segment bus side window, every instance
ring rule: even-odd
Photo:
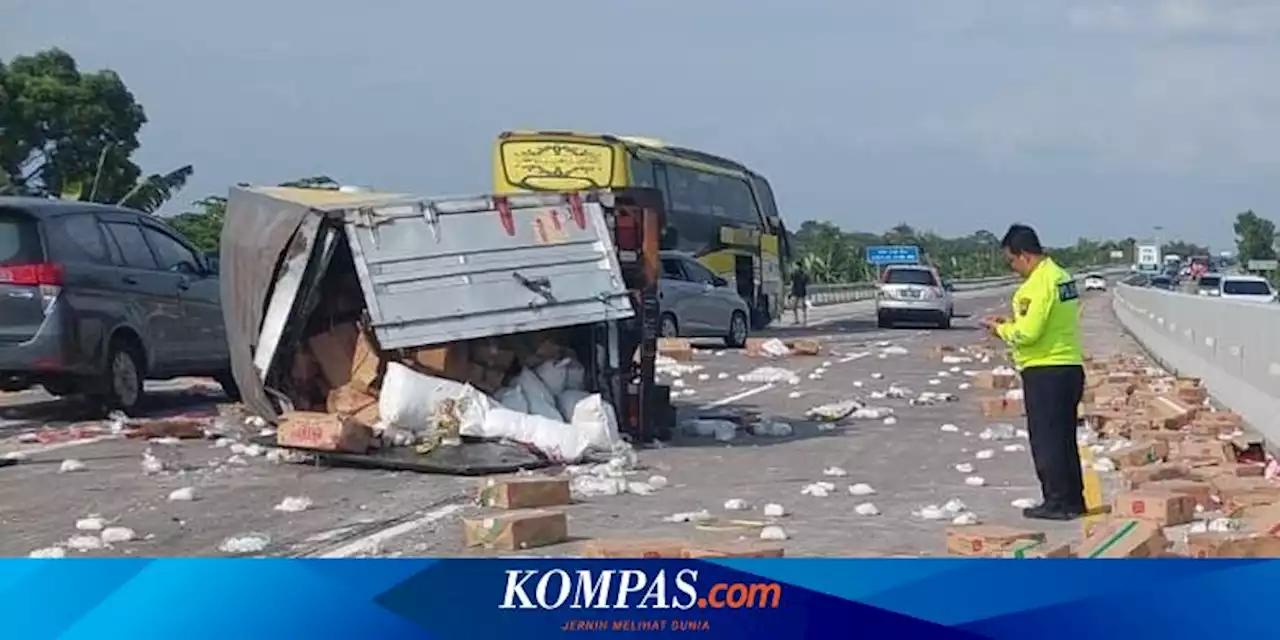
[[[672,210],[673,202],[666,163],[654,161],[653,163],[656,186],[663,194],[663,201],[664,207],[668,213]]]
[[[738,221],[754,225],[759,225],[762,219],[749,185],[745,182],[735,178],[721,177],[718,181],[717,199],[723,203],[724,214]]]
[[[657,184],[655,177],[655,167],[653,163],[646,159],[630,155],[629,158],[629,168],[631,175],[629,185],[637,187],[655,187]]]

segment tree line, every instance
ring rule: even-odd
[[[189,164],[148,174],[133,158],[140,146],[138,135],[147,120],[145,110],[115,71],[82,72],[71,55],[57,48],[0,62],[0,195],[24,195],[116,204],[155,214],[184,188],[196,169]],[[864,260],[866,246],[883,244],[920,246],[926,259],[949,278],[977,278],[1008,273],[996,235],[984,229],[963,237],[949,238],[901,224],[882,234],[846,231],[829,222],[810,220],[802,223],[791,237],[793,253],[817,283],[864,281],[874,278],[874,268]],[[186,211],[167,220],[202,251],[216,251],[226,208],[225,196],[212,195],[193,201]],[[1049,252],[1066,267],[1077,267],[1133,260],[1134,238],[1101,241],[1082,238],[1073,246],[1052,248]],[[1241,261],[1275,258],[1275,224],[1249,210],[1238,215],[1234,228]],[[328,176],[315,176],[287,182],[281,185],[334,190],[339,184]],[[1208,249],[1180,241],[1165,244],[1165,252],[1192,255],[1206,254]],[[1125,257],[1118,260],[1111,256],[1118,251]]]

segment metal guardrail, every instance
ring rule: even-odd
[[[1201,378],[1218,401],[1240,414],[1272,443],[1280,441],[1280,305],[1197,296],[1128,285],[1118,285],[1113,296],[1113,308],[1121,324],[1163,365],[1179,374]]]
[[[874,299],[876,291],[875,283],[843,283],[810,285],[809,297],[814,307]],[[956,291],[966,291],[1000,287],[1012,285],[1018,282],[1016,275],[951,281]],[[1127,271],[1126,268],[1094,268],[1078,270],[1079,274],[1096,271],[1109,275]]]

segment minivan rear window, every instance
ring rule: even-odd
[[[890,269],[887,273],[884,283],[891,284],[903,284],[927,286],[936,286],[936,281],[932,272],[920,269]]]
[[[1212,288],[1216,289],[1220,284],[1220,278],[1215,276],[1206,276],[1200,278],[1198,281],[1198,287],[1203,288]]]
[[[9,209],[0,209],[0,266],[42,263],[44,259],[44,254],[37,221],[20,211]]]

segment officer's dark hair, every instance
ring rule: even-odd
[[[1008,250],[1014,254],[1044,255],[1044,250],[1035,231],[1029,226],[1021,224],[1012,224],[1001,241],[1001,247]]]

